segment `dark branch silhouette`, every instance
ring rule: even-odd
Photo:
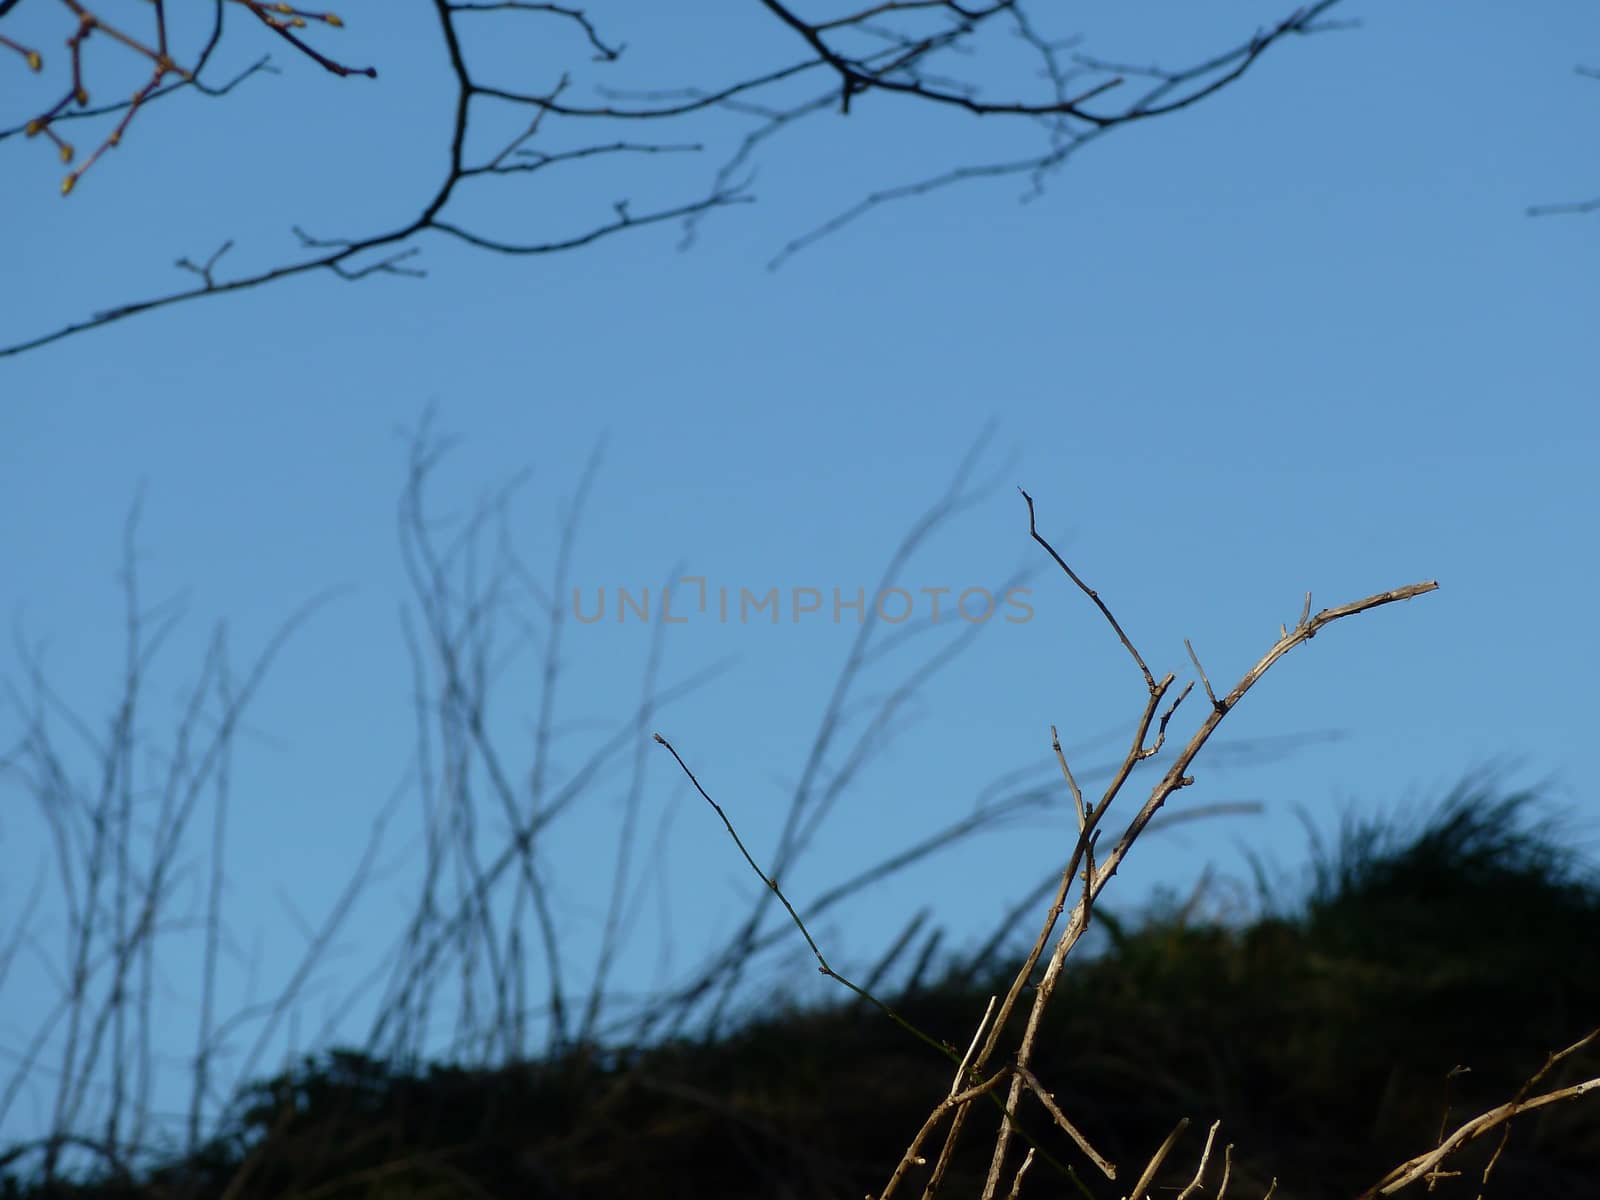
[[[1046,146],[1035,156],[951,169],[934,177],[879,191],[783,246],[772,266],[881,204],[972,179],[1024,175],[1032,193],[1083,144],[1117,127],[1184,110],[1236,82],[1266,50],[1290,36],[1332,28],[1322,17],[1339,0],[1317,0],[1222,52],[1177,69],[1126,68],[1081,54],[1063,55],[1079,41],[1054,31],[1045,5],[1010,0],[974,5],[947,0],[882,0],[839,16],[810,15],[803,5],[764,0],[757,18],[773,22],[791,40],[793,58],[766,62],[720,17],[728,76],[723,82],[646,90],[618,88],[627,50],[582,9],[542,3],[434,1],[438,41],[452,80],[450,142],[440,174],[405,223],[331,240],[298,233],[305,256],[234,274],[216,272],[219,250],[202,270],[191,253],[175,261],[197,278],[189,286],[116,303],[43,333],[16,335],[0,347],[0,356],[16,354],[143,313],[320,272],[351,282],[379,274],[421,276],[414,262],[430,232],[493,253],[533,256],[575,249],[634,228],[683,220],[687,244],[708,212],[752,200],[749,171],[753,154],[781,129],[819,113],[860,114],[864,98],[879,97],[872,111],[911,104],[954,120],[1024,121],[1040,129]],[[70,193],[105,151],[158,101],[184,90],[221,98],[251,77],[276,71],[266,55],[224,81],[209,78],[228,14],[242,11],[324,71],[340,76],[376,77],[378,67],[349,65],[323,48],[337,34],[346,46],[359,46],[359,33],[334,15],[248,0],[214,0],[205,29],[181,31],[168,7],[156,2],[139,30],[112,24],[78,0],[66,4],[76,22],[65,56],[45,56],[0,32],[0,71],[65,72],[43,100],[20,98],[26,115],[0,126],[0,140],[48,139],[65,164],[78,161],[68,134],[79,123],[111,125],[97,146],[62,182]],[[513,237],[492,235],[452,212],[462,190],[498,177],[543,174],[595,157],[634,159],[642,185],[680,187],[676,198],[637,208],[621,197],[563,234],[530,228]],[[496,40],[544,49],[555,26],[579,34],[583,54],[550,70],[548,87],[515,89],[490,80],[464,40],[463,22],[479,37],[485,22],[500,22]],[[125,100],[93,106],[81,46],[91,38],[110,41],[150,66],[145,82]],[[680,186],[651,165],[708,150],[711,134],[729,137],[713,115],[743,118],[711,179]],[[490,152],[467,150],[486,136],[486,105],[525,113],[524,125]],[[617,136],[617,122],[674,128],[675,136],[660,140]],[[573,146],[572,128],[586,123],[605,132]],[[171,48],[187,39],[200,43],[191,60]],[[1018,46],[1035,67],[1017,71]],[[0,22],[19,5],[9,0],[0,7]],[[596,99],[572,98],[582,86]]]
[[[1531,217],[1538,217],[1556,215],[1581,215],[1600,211],[1600,195],[1581,201],[1553,203],[1529,206],[1525,214]],[[1600,81],[1600,68],[1580,65],[1575,68],[1575,74]]]

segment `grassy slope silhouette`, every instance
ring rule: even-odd
[[[1073,959],[1034,1071],[1101,1153],[1134,1174],[1181,1116],[1191,1117],[1190,1146],[1149,1193],[1175,1195],[1190,1178],[1206,1125],[1218,1118],[1235,1149],[1228,1195],[1277,1198],[1354,1196],[1464,1119],[1511,1098],[1547,1056],[1600,1022],[1600,880],[1530,794],[1502,792],[1465,785],[1418,821],[1346,824],[1332,848],[1314,842],[1309,886],[1287,897],[1258,871],[1260,910],[1247,922],[1212,919],[1201,904],[1159,904],[1137,916],[1095,913],[1104,936],[1099,953]],[[8,1176],[0,1189],[5,1198],[96,1200],[206,1197],[353,1200],[357,1197],[857,1197],[876,1191],[950,1078],[951,1067],[867,1005],[852,1000],[809,1009],[778,1004],[716,1041],[583,1049],[493,1072],[393,1064],[339,1051],[251,1088],[229,1130],[199,1153],[127,1179],[104,1176],[51,1184]],[[1502,1149],[1498,1130],[1463,1150],[1433,1194],[1564,1198],[1600,1195],[1600,1104],[1591,1097],[1519,1117]],[[890,997],[899,1012],[930,1035],[964,1046],[983,1007],[1018,964],[996,960],[989,971],[958,970]],[[1044,1155],[1026,1190],[1032,1195],[1124,1196],[1132,1177],[1106,1183],[1062,1134],[1035,1118],[1025,1132]],[[977,1195],[988,1159],[978,1140],[953,1165],[942,1195]],[[1546,1089],[1600,1073],[1593,1045],[1540,1083]],[[1499,1148],[1487,1189],[1481,1174]]]

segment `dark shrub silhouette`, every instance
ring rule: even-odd
[[[1398,1162],[1436,1145],[1442,1130],[1512,1097],[1550,1052],[1573,1042],[1600,1019],[1600,884],[1561,829],[1539,818],[1534,797],[1463,786],[1409,830],[1401,823],[1346,823],[1333,850],[1315,845],[1310,884],[1296,900],[1264,895],[1264,913],[1244,924],[1197,918],[1194,904],[1157,906],[1137,917],[1097,912],[1104,947],[1072,962],[1034,1071],[1101,1152],[1123,1167],[1115,1184],[1099,1179],[1062,1135],[1038,1122],[1026,1132],[1052,1161],[1073,1169],[1088,1195],[1120,1196],[1180,1115],[1194,1119],[1186,1146],[1150,1193],[1188,1182],[1205,1124],[1219,1117],[1235,1151],[1229,1197],[1260,1197],[1277,1177],[1276,1197],[1354,1197]],[[328,1054],[250,1090],[230,1137],[135,1180],[88,1179],[51,1188],[7,1178],[4,1197],[150,1200],[206,1196],[348,1200],[358,1197],[857,1197],[876,1191],[951,1076],[951,1067],[868,1005],[852,1000],[814,1009],[778,1007],[715,1042],[572,1050],[553,1059],[490,1072],[443,1066],[408,1068],[347,1052]],[[1600,1105],[1588,1098],[1518,1118],[1485,1188],[1481,1174],[1501,1141],[1498,1132],[1465,1149],[1434,1195],[1593,1198],[1600,1175]],[[987,1001],[1017,964],[952,964],[940,982],[903,989],[890,1003],[929,1035],[963,1047]],[[951,1170],[942,1195],[976,1196],[988,1159],[978,1139]],[[1593,1046],[1540,1082],[1547,1089],[1600,1073]],[[1040,1167],[1024,1191],[1043,1196],[1085,1194],[1069,1180]]]

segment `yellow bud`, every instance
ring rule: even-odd
[[[59,148],[58,152],[60,159],[63,164],[69,163],[73,160],[74,154],[74,147],[69,143],[63,143]]]
[[[40,119],[35,119],[28,122],[24,131],[26,137],[34,137],[44,129],[44,124]]]
[[[343,24],[342,20],[336,13],[326,13],[323,18],[328,25],[338,28],[342,28]]]
[[[42,69],[42,56],[36,51],[31,50],[27,52],[27,61],[29,68],[36,72]]]
[[[85,88],[79,87],[75,93],[75,100],[81,106],[87,106],[89,100],[89,96]]]
[[[107,137],[107,146],[114,147],[120,145],[122,135],[120,131],[114,131]]]
[[[306,28],[306,22],[302,17],[294,16],[290,23],[295,28]]]
[[[70,194],[74,187],[77,179],[76,172],[65,177],[61,186],[61,192],[63,196]]]

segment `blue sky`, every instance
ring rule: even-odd
[[[395,521],[407,436],[426,413],[461,440],[436,477],[438,509],[455,512],[527,467],[509,524],[518,554],[545,570],[589,454],[603,446],[571,571],[580,589],[656,587],[675,572],[750,591],[873,587],[889,554],[991,421],[996,430],[976,472],[995,487],[941,530],[898,580],[905,588],[986,586],[1041,562],[1014,484],[1035,495],[1043,530],[1110,603],[1155,670],[1186,674],[1189,636],[1215,681],[1237,679],[1312,591],[1317,608],[1427,578],[1440,592],[1339,625],[1279,664],[1223,727],[1233,741],[1321,734],[1287,756],[1206,763],[1178,806],[1258,800],[1262,813],[1156,835],[1132,857],[1113,893],[1125,905],[1215,871],[1244,878],[1248,849],[1293,869],[1306,852],[1303,824],[1428,801],[1469,771],[1501,763],[1591,825],[1600,810],[1581,777],[1600,635],[1583,610],[1596,585],[1595,218],[1525,219],[1525,207],[1600,192],[1592,150],[1600,86],[1572,69],[1596,59],[1600,19],[1590,5],[1350,5],[1362,27],[1277,46],[1239,84],[1184,114],[1119,131],[1087,148],[1027,204],[1017,180],[963,186],[880,209],[769,272],[773,253],[866,192],[1023,144],[1011,128],[875,105],[798,127],[760,157],[752,203],[712,215],[687,253],[672,226],[636,231],[571,254],[512,261],[425,241],[427,279],[301,280],[147,315],[0,362],[0,607],[66,697],[98,723],[114,701],[121,650],[116,575],[124,517],[143,488],[138,543],[146,596],[186,595],[186,621],[156,663],[144,733],[160,746],[218,620],[242,663],[310,596],[339,591],[289,643],[252,708],[234,760],[227,916],[240,953],[226,972],[224,1009],[271,991],[304,944],[291,911],[314,923],[338,895],[379,807],[406,782],[414,738]],[[408,216],[437,155],[439,66],[425,19],[352,3],[339,46],[382,67],[378,82],[328,80],[294,57],[223,102],[152,109],[64,203],[46,147],[6,142],[0,335],[10,342],[180,281],[169,264],[234,239],[240,269],[292,252],[291,223],[329,237]],[[1143,689],[1098,617],[1053,569],[1031,577],[1033,620],[994,623],[920,694],[895,738],[841,801],[813,853],[785,883],[797,906],[879,855],[970,809],[985,784],[1021,767],[1049,779],[1052,722],[1080,764],[1103,763],[1137,712]],[[856,625],[695,621],[662,633],[664,679],[731,665],[654,718],[762,858]],[[615,978],[630,990],[691,967],[759,888],[716,821],[658,749],[647,757],[645,811],[668,830],[651,854],[657,880]],[[1065,802],[897,878],[815,930],[845,968],[871,960],[922,904],[966,944],[1061,857],[1072,828]],[[652,630],[606,620],[568,630],[560,707],[567,767],[635,704]],[[600,917],[632,748],[550,841],[555,902],[580,985]],[[417,858],[415,799],[403,799],[376,884],[316,976],[302,1037],[393,943]],[[1241,5],[1238,18],[1161,3],[1144,29],[1103,20],[1088,45],[1108,58],[1195,57],[1232,44],[1276,9]],[[38,942],[6,980],[0,1046],[13,1053],[45,1012],[64,926],[47,893]],[[12,785],[0,815],[0,911],[16,912],[47,863],[34,802]],[[646,74],[664,86],[715,68],[717,48],[632,13]],[[192,1036],[197,941],[167,938],[159,1041],[175,1061]],[[526,770],[539,683],[535,656],[506,666],[494,736]],[[579,224],[574,191],[484,193],[471,212],[489,223]],[[8,1131],[36,1128],[49,1092],[43,1084],[7,1117]],[[645,199],[652,185],[602,171],[597,187]],[[715,165],[699,159],[662,183],[662,196]],[[355,1005],[340,1030],[359,1038],[371,1016]],[[0,665],[20,685],[17,647],[7,638]],[[965,627],[946,622],[922,643],[937,649]],[[7,708],[1,741],[21,736],[22,712]]]

